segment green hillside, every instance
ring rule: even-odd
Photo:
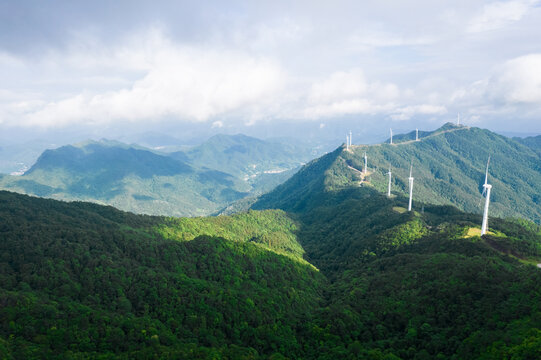
[[[233,236],[234,240],[197,234],[194,227],[189,232],[192,241],[168,240],[159,235],[171,220],[123,213],[111,208],[85,203],[65,203],[0,192],[0,255],[0,358],[29,359],[33,358],[98,357],[147,358],[155,356],[169,358],[215,358],[222,355],[228,358],[254,358],[258,353],[271,354],[275,353],[302,354],[302,347],[295,335],[308,331],[305,326],[322,300],[324,277],[312,267],[296,258],[295,253],[285,257],[283,249],[276,251],[250,237],[267,231],[266,223],[282,218],[284,229],[276,222],[274,231],[288,238],[291,225],[280,212],[263,212],[235,219],[236,227],[229,227],[226,236]],[[243,224],[251,229],[246,233]]]
[[[489,179],[493,187],[491,201],[491,214],[500,217],[521,217],[539,222],[541,218],[541,159],[533,150],[516,141],[485,130],[448,124],[443,128],[427,134],[418,141],[409,140],[415,133],[397,138],[398,143],[354,146],[348,151],[342,148],[308,164],[284,184],[260,198],[252,208],[279,208],[290,211],[303,210],[313,199],[311,187],[326,191],[334,191],[358,186],[363,177],[364,153],[368,155],[368,173],[362,185],[386,193],[388,180],[387,173],[390,165],[393,173],[392,190],[394,195],[407,195],[409,168],[413,164],[414,190],[414,207],[419,211],[421,202],[433,204],[453,205],[467,212],[482,213],[482,187],[487,158],[491,156]]]
[[[92,201],[139,213],[194,216],[207,214],[219,209],[229,202],[242,198],[248,194],[250,187],[242,181],[228,174],[209,169],[195,168],[185,163],[150,151],[112,142],[91,142],[77,146],[66,146],[44,152],[33,167],[22,176],[13,177],[5,176],[0,181],[2,188],[29,194],[59,199]]]
[[[292,215],[279,210],[253,211],[229,217],[178,219],[136,215],[89,203],[65,203],[0,191],[0,339],[0,358],[96,358],[266,359],[293,358],[320,359],[414,359],[423,358],[460,359],[539,358],[541,338],[541,271],[534,265],[541,261],[541,228],[533,223],[492,219],[491,235],[482,238],[472,235],[480,219],[452,207],[426,205],[423,212],[404,212],[405,199],[398,197],[391,201],[370,187],[358,187],[319,194],[319,203],[312,203],[309,210]]]
[[[175,152],[170,155],[174,158],[195,165],[201,165],[231,174],[247,180],[250,184],[257,184],[262,176],[277,175],[295,168],[319,155],[318,151],[313,149],[309,146],[283,142],[263,140],[240,134],[234,135],[220,135],[213,136],[202,144],[184,152]]]
[[[534,151],[541,155],[541,135],[537,135],[539,136],[535,136],[523,138],[515,138],[513,139],[529,147]]]
[[[234,136],[214,136],[207,142],[187,153],[163,154],[135,145],[129,145],[113,141],[88,142],[72,146],[66,146],[44,152],[33,166],[22,176],[0,176],[0,188],[23,193],[63,200],[82,200],[111,205],[121,209],[138,213],[179,216],[200,216],[218,212],[233,202],[248,196],[255,196],[270,190],[293,174],[295,170],[309,155],[307,148],[297,148],[282,144],[268,142],[240,135]]]

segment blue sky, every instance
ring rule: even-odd
[[[345,123],[353,121],[360,127],[386,133],[388,128],[434,128],[460,115],[464,123],[505,132],[541,133],[541,8],[538,0],[484,1],[322,1],[235,1],[226,3],[221,1],[6,1],[0,0],[0,129],[4,134],[83,133],[98,137],[118,137],[130,131],[184,132],[191,127],[210,132],[244,132],[263,136],[275,127],[274,135],[284,135],[307,128],[341,132]]]

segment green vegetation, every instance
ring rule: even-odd
[[[161,154],[142,147],[111,141],[90,142],[45,151],[31,169],[22,176],[0,176],[0,188],[12,191],[62,200],[82,200],[111,205],[121,209],[138,213],[177,216],[198,216],[216,213],[232,203],[247,196],[255,196],[270,190],[293,174],[301,163],[312,158],[312,154],[308,147],[296,147],[286,144],[264,141],[241,135],[230,136],[220,135],[212,138],[205,143],[185,153]]]
[[[70,204],[0,192],[1,235],[0,253],[0,350],[6,358],[104,357],[146,358],[151,357],[180,358],[255,357],[259,354],[303,354],[302,341],[313,312],[321,303],[324,277],[313,268],[250,242],[232,241],[210,236],[199,236],[189,242],[167,240],[155,235],[154,229],[165,219],[132,215],[109,208],[83,203]],[[280,219],[280,214],[270,214]]]
[[[296,233],[298,226],[286,213],[280,210],[268,210],[264,211],[250,211],[238,214],[231,217],[224,216],[205,218],[171,218],[156,227],[156,230],[163,238],[184,241],[192,240],[201,234],[228,239],[234,241],[251,242],[263,245],[273,250],[302,261],[304,251],[301,245],[297,242]]]
[[[296,168],[303,162],[309,161],[320,153],[307,146],[303,146],[296,143],[282,141],[262,140],[241,134],[233,135],[222,135],[214,136],[199,146],[184,152],[178,152],[171,154],[173,158],[188,162],[193,165],[202,164],[207,167],[238,176],[239,178],[248,177],[251,182],[256,182],[258,177],[268,170],[285,171]]]
[[[342,148],[310,163],[294,176],[271,192],[263,196],[253,205],[254,209],[278,208],[293,212],[304,211],[310,202],[317,204],[319,200],[308,195],[317,184],[318,194],[359,186],[359,175],[351,167],[362,171],[364,151],[368,156],[368,165],[371,172],[364,184],[386,194],[388,181],[387,172],[391,164],[393,171],[392,190],[395,195],[407,195],[409,168],[413,163],[414,191],[414,208],[419,211],[416,202],[444,205],[453,205],[466,212],[482,213],[481,193],[487,158],[491,156],[489,180],[493,186],[491,201],[491,214],[500,217],[520,217],[539,223],[541,219],[541,158],[537,153],[519,142],[482,129],[456,126],[448,124],[434,132],[420,134],[421,142],[411,141],[414,133],[398,137],[395,145],[354,146],[349,152]]]
[[[322,359],[513,358],[537,358],[541,333],[541,271],[531,264],[541,259],[541,238],[539,226],[526,221],[492,220],[493,236],[464,238],[468,230],[479,222],[480,216],[466,214],[453,207],[425,205],[423,213],[394,211],[406,204],[403,198],[388,199],[369,187],[314,194],[321,200],[309,210],[293,216],[279,210],[251,211],[230,217],[179,219],[136,215],[89,203],[66,203],[0,192],[0,339],[0,355],[4,358],[158,358],[245,359],[292,358]]]
[[[0,191],[0,359],[64,358],[284,359],[538,359],[541,355],[541,268],[541,226],[529,220],[489,217],[490,233],[479,237],[480,215],[463,212],[451,203],[466,208],[478,200],[484,160],[476,142],[482,141],[495,160],[492,183],[504,189],[522,172],[523,193],[505,195],[517,201],[509,214],[534,215],[540,211],[534,204],[526,211],[528,192],[537,190],[536,154],[517,143],[481,130],[449,126],[417,143],[370,147],[373,170],[359,187],[362,147],[349,152],[339,149],[309,163],[285,183],[252,204],[256,209],[230,216],[183,219],[136,215],[89,203],[65,203]],[[406,159],[417,161],[415,211],[408,212],[405,195]],[[384,163],[391,158],[397,163],[394,196],[388,199],[382,192]],[[503,150],[522,160],[516,174],[511,174]],[[495,208],[507,212],[510,207],[499,195],[494,197]],[[438,183],[448,191],[437,195],[432,188]],[[460,176],[448,178],[452,167],[460,169]],[[429,150],[440,146],[447,159]]]
[[[513,139],[527,146],[536,152],[541,155],[541,135],[536,136],[523,138],[515,138]]]

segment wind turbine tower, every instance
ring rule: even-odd
[[[349,135],[346,135],[346,150],[349,150]]]
[[[367,174],[367,156],[365,151],[364,156],[364,173],[366,177]]]
[[[487,164],[485,176],[485,182],[483,186],[484,190],[483,189],[483,194],[484,196],[486,192],[486,197],[483,216],[481,231],[481,235],[485,235],[487,231],[488,227],[488,214],[490,199],[490,197],[492,185],[488,184],[488,171],[490,159],[490,155],[487,162]]]
[[[393,144],[393,137],[392,128],[390,128],[390,144]]]
[[[412,209],[412,195],[414,178],[412,176],[412,164],[410,167],[410,175],[408,179],[409,181],[409,200],[408,211],[411,211]]]
[[[391,197],[391,179],[392,175],[391,170],[391,166],[389,167],[388,176],[388,187],[387,196],[390,197]]]
[[[349,145],[352,146],[352,133],[350,129],[349,134],[349,143],[350,141]]]
[[[418,129],[416,129],[416,139],[414,140],[419,141],[418,134]]]
[[[457,116],[457,126],[460,126],[460,113],[458,113]]]

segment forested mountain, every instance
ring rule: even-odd
[[[240,135],[234,136],[214,136],[207,142],[186,153],[179,152],[171,154],[159,153],[143,147],[112,141],[87,142],[73,146],[66,146],[44,152],[33,166],[22,176],[4,176],[0,178],[0,188],[57,199],[93,201],[138,213],[183,216],[209,215],[246,196],[255,196],[271,189],[291,176],[299,165],[313,156],[307,148],[295,147],[284,144],[272,143]]]
[[[539,136],[534,136],[523,138],[513,138],[517,141],[529,147],[536,152],[541,155],[541,135],[537,135]]]
[[[241,180],[222,172],[206,168],[195,168],[185,163],[151,151],[111,142],[91,142],[77,146],[66,146],[53,150],[48,150],[43,153],[32,168],[22,176],[14,177],[6,176],[0,180],[2,188],[40,196],[62,199],[74,199],[98,202],[139,213],[181,215],[190,216],[207,214],[220,208],[230,202],[246,196],[250,190],[250,186]]]
[[[192,241],[169,240],[160,235],[169,220],[123,213],[112,208],[85,203],[66,203],[0,192],[0,339],[0,359],[29,359],[34,358],[120,356],[124,358],[208,358],[223,355],[229,358],[253,358],[258,353],[302,353],[302,347],[295,335],[312,316],[312,311],[320,306],[325,279],[320,273],[293,254],[284,257],[282,250],[272,251],[274,245],[288,248],[287,244],[263,241],[266,235],[268,221],[275,224],[274,233],[281,234],[284,241],[291,240],[290,232],[294,224],[280,212],[260,212],[252,216],[235,219],[236,228],[232,227],[221,238],[201,235],[193,228],[189,231]]]
[[[357,187],[321,194],[310,210],[291,215],[279,210],[251,211],[230,217],[179,219],[135,215],[88,203],[66,203],[0,191],[0,357],[9,359],[54,358],[113,358],[258,359],[305,358],[309,359],[538,358],[541,353],[541,271],[534,265],[541,260],[541,229],[532,223],[492,219],[490,235],[481,238],[475,235],[480,218],[447,206],[425,206],[424,212],[404,212],[405,198],[388,199],[373,189]]]
[[[479,200],[485,160],[489,152],[493,158],[490,180],[496,192],[511,187],[515,179],[526,190],[513,197],[515,213],[502,195],[494,196],[494,209],[526,217],[539,212],[535,204],[527,212],[528,192],[537,189],[539,172],[535,165],[539,155],[520,143],[480,129],[447,126],[415,142],[405,139],[395,145],[355,146],[349,151],[342,147],[306,165],[296,175],[257,202],[252,210],[231,216],[200,218],[170,218],[133,214],[90,203],[68,203],[0,191],[0,359],[65,358],[287,359],[541,359],[541,226],[526,220],[496,218],[491,212],[488,235],[480,236],[481,215],[463,212],[449,202],[465,208]],[[155,161],[164,174],[197,172],[192,162],[171,159]],[[404,188],[410,159],[414,159],[415,193],[414,211],[408,212]],[[382,194],[388,161],[394,163],[393,197]],[[364,151],[369,155],[369,170],[365,178],[360,173]],[[128,164],[133,151],[143,151],[127,147],[125,157]],[[144,176],[146,168],[141,165],[137,176]],[[447,191],[435,193],[435,183]]]
[[[194,164],[203,164],[207,167],[239,176],[248,179],[255,179],[258,174],[283,172],[295,168],[319,155],[321,151],[320,149],[313,149],[309,146],[270,140],[262,140],[241,134],[233,135],[226,135],[220,134],[212,137],[202,144],[184,152],[171,153],[171,157]]]
[[[407,194],[410,165],[413,165],[414,189],[414,206],[420,211],[420,202],[435,204],[451,204],[467,212],[482,213],[482,187],[487,159],[491,157],[489,180],[493,187],[491,201],[491,214],[501,217],[522,217],[537,222],[541,220],[541,158],[536,152],[519,142],[482,129],[447,124],[440,129],[430,133],[420,132],[420,141],[415,141],[415,132],[393,138],[394,144],[362,145],[354,146],[348,150],[342,147],[333,152],[311,162],[286,182],[264,196],[255,204],[253,208],[279,208],[290,211],[300,211],[318,200],[312,195],[351,187],[366,186],[371,187],[383,193],[387,192],[388,172],[392,167],[392,193],[399,196]],[[368,159],[368,171],[366,177],[363,173],[365,151]]]

